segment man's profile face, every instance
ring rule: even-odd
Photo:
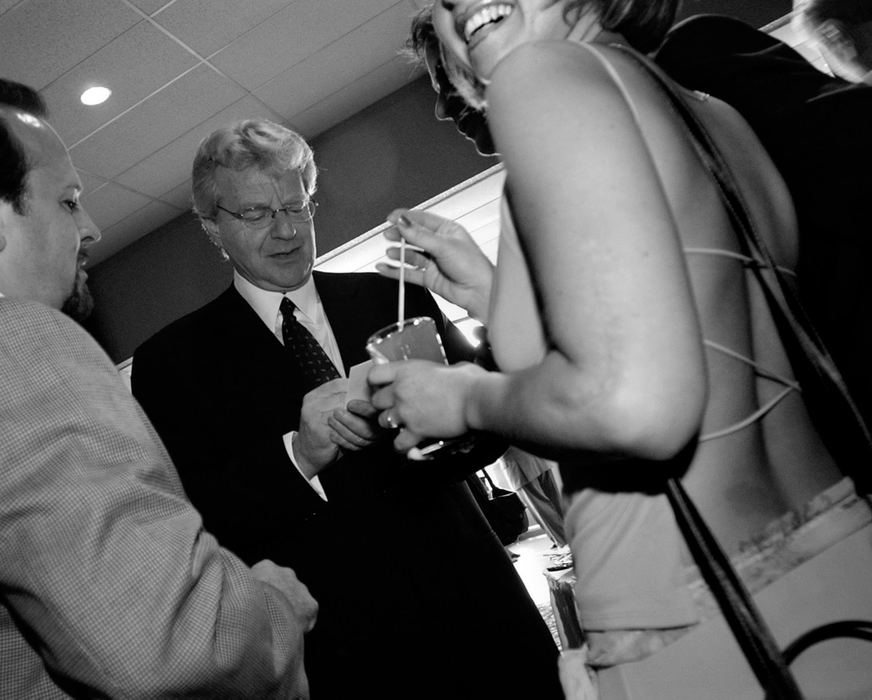
[[[81,184],[65,147],[55,132],[43,121],[19,111],[3,110],[5,121],[22,144],[30,165],[22,214],[13,211],[8,203],[2,203],[2,230],[4,245],[0,255],[4,260],[3,293],[15,297],[39,301],[58,309],[64,308],[81,318],[90,311],[90,297],[85,282],[87,276],[82,268],[86,258],[84,248],[100,239],[100,233],[79,203]]]
[[[308,279],[314,266],[315,246],[313,221],[291,222],[284,212],[277,213],[265,228],[257,229],[220,210],[209,231],[227,254],[237,272],[257,287],[271,291],[286,291],[301,287]],[[276,209],[290,205],[301,206],[309,199],[299,171],[291,170],[280,173],[268,173],[254,166],[240,171],[219,167],[216,172],[217,204],[235,213],[253,207],[266,207]]]

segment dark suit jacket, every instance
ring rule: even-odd
[[[390,443],[346,456],[320,475],[329,500],[326,504],[299,474],[287,456],[281,435],[298,427],[302,394],[296,363],[233,287],[209,304],[165,328],[141,346],[133,356],[133,390],[161,434],[176,463],[187,493],[202,513],[206,527],[250,565],[265,557],[293,568],[321,605],[317,627],[307,638],[306,663],[314,698],[379,697],[558,697],[554,645],[536,609],[461,478],[496,457],[499,450],[435,463],[409,463],[393,452]],[[315,282],[347,368],[366,359],[365,341],[372,332],[396,320],[397,284],[375,274],[315,274]],[[450,359],[458,360],[469,348],[456,328],[445,328],[439,308],[428,293],[409,285],[406,298],[407,316],[429,315],[437,319]]]
[[[753,128],[789,186],[797,212],[800,237],[798,284],[803,303],[838,364],[868,424],[872,425],[872,310],[872,288],[867,267],[872,257],[872,208],[869,201],[872,188],[872,87],[852,84],[822,73],[786,44],[733,18],[709,15],[690,18],[672,29],[655,59],[680,84],[712,94],[735,107]]]

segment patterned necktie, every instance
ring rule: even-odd
[[[313,336],[296,318],[294,314],[295,305],[287,298],[283,298],[280,307],[280,311],[283,317],[282,332],[285,348],[296,358],[304,378],[305,390],[307,392],[324,383],[340,376],[336,368],[324,350]]]

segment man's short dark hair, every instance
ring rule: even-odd
[[[27,184],[27,177],[30,167],[23,147],[1,115],[0,117],[0,201],[10,202],[17,213],[23,213]],[[37,117],[44,118],[46,114],[46,106],[44,101],[36,91],[25,85],[0,78],[0,106],[21,110]]]

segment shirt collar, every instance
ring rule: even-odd
[[[282,298],[288,297],[308,320],[315,320],[318,301],[317,292],[311,274],[303,286],[297,289],[283,293],[282,292],[265,290],[253,284],[234,270],[233,277],[233,284],[236,289],[270,330],[274,331]]]

